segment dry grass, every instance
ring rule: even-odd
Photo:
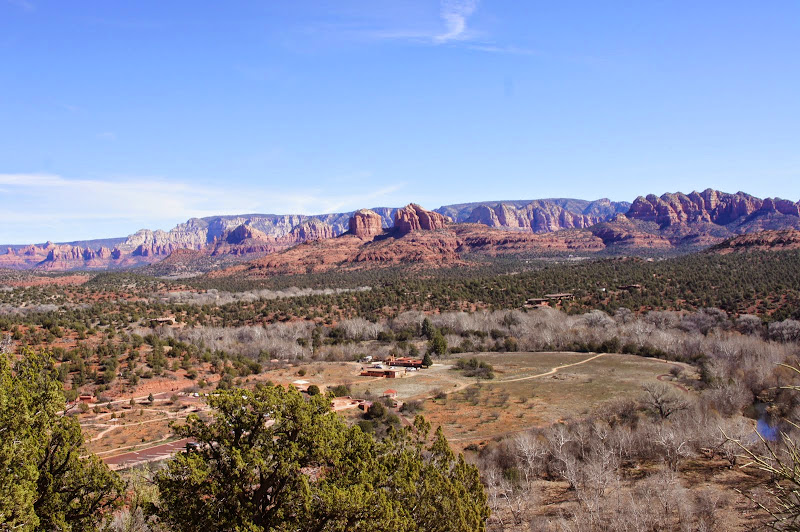
[[[603,402],[622,397],[635,397],[640,393],[642,384],[655,381],[658,376],[668,373],[670,366],[662,361],[630,355],[607,354],[583,364],[569,367],[550,375],[535,377],[554,368],[588,359],[591,354],[565,353],[494,353],[475,355],[494,366],[496,375],[495,380],[475,382],[443,399],[425,401],[423,414],[434,426],[441,425],[449,440],[461,446],[477,443],[537,426],[545,426],[562,419],[586,414]],[[532,377],[525,380],[511,380]]]

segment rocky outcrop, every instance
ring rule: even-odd
[[[477,223],[505,229],[536,232],[540,233],[577,227],[587,227],[592,224],[610,220],[615,214],[627,212],[630,206],[628,202],[614,202],[605,198],[593,201],[564,198],[517,201],[484,202],[452,205],[441,207],[435,211],[451,217],[458,223]]]
[[[42,245],[27,246],[18,250],[9,249],[5,255],[0,256],[0,267],[8,267],[18,269],[33,269],[53,271],[62,271],[82,269],[89,270],[105,269],[112,267],[132,266],[135,262],[127,261],[119,249],[102,246],[96,249],[66,244],[55,244],[48,242]]]
[[[307,240],[316,240],[335,237],[349,230],[350,213],[332,213],[315,216],[258,214],[234,216],[220,216],[204,218],[194,218],[167,231],[152,231],[144,229],[130,236],[119,246],[124,252],[143,257],[165,257],[177,249],[203,250],[209,246],[218,247],[218,243],[233,231],[242,226],[248,227],[250,231],[258,231],[265,236],[258,235],[257,240],[267,239],[279,247],[303,242]],[[377,208],[373,211],[379,216],[381,224],[384,228],[391,219],[396,209],[386,208]]]
[[[252,254],[263,254],[270,253],[283,248],[276,245],[275,239],[270,237],[261,231],[253,227],[247,223],[244,223],[224,233],[216,240],[212,244],[202,247],[198,250],[194,250],[190,248],[183,248],[181,249],[194,251],[198,252],[200,257],[204,254],[212,256],[226,255],[241,256]],[[177,248],[172,254],[178,251]]]
[[[546,234],[535,234],[490,228],[480,224],[451,224],[436,230],[421,229],[405,233],[396,230],[386,233],[385,238],[365,240],[349,233],[332,239],[310,242],[258,259],[223,270],[210,273],[212,277],[243,276],[253,278],[287,274],[317,273],[335,270],[378,268],[402,264],[415,268],[425,268],[433,266],[455,266],[470,265],[469,257],[475,255],[496,256],[506,254],[532,253],[541,254],[571,252],[599,252],[606,248],[602,240],[586,230],[572,230]]]
[[[595,206],[596,211],[603,214],[586,214],[573,212],[553,202],[545,200],[535,200],[521,207],[502,203],[492,206],[482,205],[475,208],[467,219],[466,223],[480,223],[486,226],[539,233],[553,232],[565,229],[586,228],[598,223],[608,220],[608,215],[602,211],[599,205]],[[607,203],[611,209],[611,204],[609,200],[601,200]]]
[[[362,239],[370,239],[382,233],[383,231],[383,220],[381,216],[372,210],[367,209],[363,209],[355,212],[349,220],[349,229],[350,233]]]
[[[774,198],[760,199],[741,192],[730,194],[709,189],[701,192],[641,196],[631,205],[606,199],[591,201],[557,198],[529,201],[486,202],[445,206],[431,212],[414,203],[399,209],[381,207],[352,213],[336,213],[313,216],[256,214],[194,218],[167,231],[143,229],[123,239],[108,239],[57,244],[49,243],[26,246],[10,246],[0,254],[0,268],[64,270],[79,269],[108,269],[152,264],[181,249],[196,251],[203,257],[235,256],[240,261],[249,255],[274,253],[304,242],[330,240],[347,232],[361,241],[372,241],[394,223],[395,229],[384,237],[447,230],[451,220],[502,229],[507,233],[544,235],[572,231],[575,247],[595,248],[599,241],[604,247],[707,247],[739,234],[770,230],[800,229],[800,202]],[[525,240],[502,237],[497,233],[486,241],[479,233],[474,242],[485,241],[485,249],[490,250],[496,245],[509,247],[534,245]],[[574,249],[559,235],[546,245],[550,249]],[[372,250],[362,257],[377,256],[385,251]]]
[[[629,219],[625,215],[619,214],[614,217],[610,222],[606,223],[597,224],[591,227],[590,231],[593,235],[602,240],[605,247],[611,248],[669,249],[674,245],[667,239],[659,235],[646,232],[641,230]]]
[[[661,227],[707,223],[723,226],[740,225],[748,221],[747,217],[768,215],[776,213],[800,218],[800,204],[786,200],[770,198],[763,200],[742,192],[730,194],[710,189],[701,192],[665,194],[659,197],[652,195],[636,198],[626,216],[630,219],[656,223]]]
[[[225,242],[232,245],[238,245],[249,240],[270,241],[269,237],[264,233],[247,224],[242,224],[227,233],[224,237]]]
[[[760,211],[768,213],[774,212],[789,216],[800,217],[800,202],[794,203],[789,200],[787,200],[776,198],[766,198],[761,207]]]
[[[328,224],[315,219],[312,219],[292,229],[289,235],[289,241],[294,244],[308,241],[312,241],[332,238],[335,236],[333,228]]]
[[[429,211],[413,203],[395,212],[394,226],[400,234],[407,234],[416,231],[422,230],[431,231],[441,229],[451,220],[443,215],[434,211]]]
[[[738,236],[724,241],[712,247],[709,251],[722,254],[747,252],[756,251],[780,251],[800,249],[800,231],[794,230],[783,230],[781,231],[765,231]]]

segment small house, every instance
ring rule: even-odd
[[[575,299],[574,294],[570,293],[555,293],[551,294],[545,294],[545,298],[551,301],[570,301]]]
[[[394,369],[368,369],[361,372],[359,376],[378,377],[393,378],[397,378],[400,373],[400,370]]]
[[[423,359],[412,358],[408,357],[390,357],[387,362],[393,366],[405,367],[414,368],[419,368],[423,366]]]

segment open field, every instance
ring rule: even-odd
[[[442,425],[449,440],[462,447],[536,426],[544,426],[565,418],[585,414],[605,401],[622,397],[637,397],[643,384],[664,377],[672,366],[681,365],[632,355],[577,353],[491,353],[467,354],[493,365],[496,379],[476,381],[453,369],[455,360],[443,359],[427,369],[409,372],[401,378],[360,377],[359,373],[366,365],[355,362],[318,362],[294,365],[267,371],[247,379],[249,384],[266,381],[286,386],[299,379],[317,385],[322,390],[341,384],[349,385],[353,397],[378,398],[387,390],[395,390],[399,401],[423,401],[423,415],[435,426]],[[81,420],[90,449],[106,459],[121,453],[167,441],[173,438],[169,423],[184,420],[189,413],[206,411],[204,400],[180,393],[174,404],[169,398],[173,386],[168,386],[151,405],[140,397],[132,407],[127,400],[114,401],[111,409],[99,404],[100,413],[85,413]],[[356,411],[346,414],[349,419],[358,415]]]
[[[496,379],[477,382],[469,378],[470,384],[442,398],[425,400],[423,414],[435,426],[442,426],[449,440],[462,446],[471,443],[477,443],[535,426],[545,426],[562,419],[585,414],[606,401],[624,397],[636,398],[640,393],[642,384],[656,381],[658,376],[666,374],[674,363],[667,364],[659,360],[630,355],[605,354],[601,356],[582,353],[506,353],[502,354],[481,354],[476,357],[494,366]]]

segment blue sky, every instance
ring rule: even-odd
[[[254,212],[317,213],[417,202],[428,208],[466,201],[552,197],[632,199],[641,194],[712,188],[800,200],[800,3],[736,1],[561,2],[488,0],[351,0],[270,2],[0,0],[0,192],[5,201],[0,213],[0,243],[21,243],[123,236],[143,227],[167,229],[192,216]]]

